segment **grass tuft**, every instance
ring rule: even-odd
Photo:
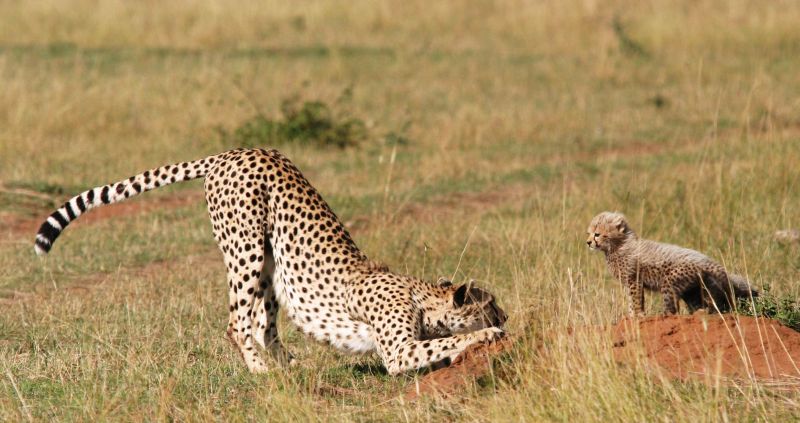
[[[786,326],[800,332],[800,302],[795,296],[780,295],[773,293],[770,284],[765,284],[758,297],[752,299],[746,298],[741,298],[737,308],[738,312],[745,315],[763,317],[777,320]]]
[[[324,147],[332,147],[345,148],[358,146],[368,135],[366,126],[361,119],[349,116],[345,113],[337,113],[327,104],[321,101],[300,101],[296,96],[283,101],[281,108],[281,118],[271,119],[259,114],[245,121],[231,132],[221,129],[220,134],[222,142],[228,148],[278,146],[294,143]]]

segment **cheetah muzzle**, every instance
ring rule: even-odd
[[[238,149],[197,160],[155,168],[121,181],[88,190],[70,199],[43,221],[36,237],[35,248],[37,254],[45,254],[69,223],[92,208],[121,201],[147,191],[177,182],[203,178],[206,198],[213,234],[223,256],[229,289],[229,316],[227,334],[237,347],[251,372],[265,372],[269,367],[257,350],[256,345],[274,357],[288,357],[278,338],[277,315],[280,306],[296,326],[314,339],[351,353],[376,351],[392,375],[454,358],[470,345],[503,337],[502,325],[507,318],[491,294],[472,285],[432,284],[416,278],[391,272],[387,266],[370,260],[357,246],[332,210],[294,164],[276,150]]]

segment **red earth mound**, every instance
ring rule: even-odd
[[[800,381],[800,334],[774,320],[729,314],[656,316],[635,320],[624,319],[611,328],[611,342],[615,360],[622,364],[644,363],[663,372],[669,377],[684,380],[689,378],[718,377],[724,380],[757,380],[761,382],[777,382],[782,385],[789,381],[793,387]],[[447,396],[454,394],[472,379],[488,374],[491,369],[490,358],[510,349],[513,340],[506,338],[499,342],[473,345],[456,358],[450,366],[426,374],[408,388],[405,394],[406,399],[412,400],[422,395],[438,394]],[[569,331],[574,337],[584,331]],[[609,328],[601,327],[604,333]]]
[[[650,317],[634,321],[625,319],[613,327],[613,350],[615,359],[622,363],[631,363],[644,358],[647,364],[657,367],[673,378],[684,379],[691,377],[720,376],[725,379],[796,380],[800,377],[800,333],[789,328],[774,320],[729,314],[697,315],[664,316]]]
[[[509,349],[513,342],[508,336],[498,341],[486,344],[476,344],[469,347],[454,359],[451,365],[426,374],[415,383],[408,387],[405,394],[406,399],[413,400],[423,395],[438,394],[446,396],[453,394],[471,379],[488,374],[491,369],[490,356],[496,356]]]

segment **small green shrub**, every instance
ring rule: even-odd
[[[404,146],[410,144],[411,142],[407,134],[410,127],[411,123],[407,121],[398,130],[394,130],[387,132],[383,138],[383,142],[388,146]]]
[[[222,140],[225,145],[235,147],[259,147],[277,145],[292,142],[311,144],[328,147],[333,146],[340,148],[354,147],[367,138],[367,131],[364,122],[360,119],[345,115],[334,113],[328,105],[320,101],[305,101],[301,103],[295,98],[282,101],[281,118],[277,119],[271,119],[262,115],[258,115],[246,121],[231,133],[224,130],[220,131]]]
[[[793,298],[783,297],[779,297],[771,293],[769,285],[765,285],[763,290],[758,297],[754,297],[752,304],[749,298],[741,298],[738,305],[738,312],[743,315],[764,317],[774,319],[795,330],[800,332],[800,302]]]

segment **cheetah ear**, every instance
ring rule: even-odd
[[[460,307],[464,305],[466,299],[466,295],[469,287],[465,283],[464,285],[459,286],[454,293],[453,298],[453,303],[456,308]]]
[[[452,286],[452,281],[443,276],[439,277],[436,283],[437,287],[448,287]]]
[[[471,280],[467,283],[462,285],[455,291],[453,299],[454,305],[456,307],[460,307],[465,305],[488,302],[493,300],[493,296],[489,293],[481,289],[472,286],[474,281],[475,280]]]

